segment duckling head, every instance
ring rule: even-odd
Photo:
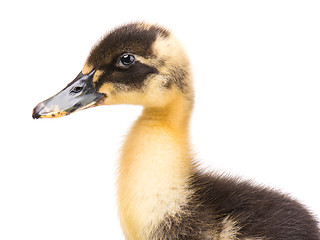
[[[92,49],[86,61],[82,70],[74,80],[70,83],[61,91],[52,97],[38,104],[33,111],[33,118],[49,118],[65,116],[73,112],[93,106],[117,104],[135,104],[153,108],[162,108],[166,106],[177,97],[186,99],[188,101],[192,102],[192,86],[190,69],[188,59],[180,43],[171,32],[159,26],[143,23],[132,23],[117,28],[109,33],[98,42]]]

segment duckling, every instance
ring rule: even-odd
[[[192,153],[189,138],[189,123],[194,101],[192,78],[189,60],[183,48],[171,31],[157,25],[138,22],[121,26],[111,31],[93,47],[79,75],[60,92],[54,96],[38,104],[33,111],[33,118],[49,118],[65,116],[73,112],[95,106],[119,104],[136,104],[144,107],[141,115],[134,124],[123,145],[119,163],[117,186],[117,195],[120,223],[126,239],[132,240],[159,239],[263,240],[320,240],[320,234],[316,219],[304,206],[287,195],[267,188],[258,186],[248,181],[207,172],[201,170]]]

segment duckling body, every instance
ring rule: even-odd
[[[193,161],[188,140],[188,126],[187,122],[189,117],[188,111],[189,107],[180,105],[188,104],[176,101],[167,109],[145,109],[141,116],[134,125],[124,145],[119,167],[118,192],[119,213],[122,227],[127,239],[218,239],[222,240],[231,239],[255,240],[262,239],[319,239],[319,233],[315,222],[310,214],[297,202],[285,195],[272,190],[256,186],[249,182],[203,172],[198,169]],[[180,118],[182,114],[179,110],[184,112],[184,117]]]
[[[132,127],[123,146],[119,162],[118,195],[119,217],[125,237],[130,240],[161,239],[256,240],[260,239],[279,240],[283,239],[298,240],[320,240],[320,235],[316,220],[304,206],[284,194],[258,186],[246,181],[203,172],[194,160],[189,141],[189,122],[193,105],[193,94],[192,79],[188,60],[180,44],[170,32],[159,26],[142,23],[132,23],[116,29],[105,36],[92,50],[79,76],[57,95],[39,104],[34,110],[33,118],[64,116],[79,109],[100,105],[123,104],[138,104],[144,106],[142,114]],[[59,108],[61,100],[60,95],[71,104],[63,104],[63,109]]]

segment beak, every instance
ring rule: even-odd
[[[98,106],[106,96],[105,94],[99,93],[95,91],[93,84],[93,78],[95,71],[95,69],[88,74],[83,74],[82,72],[70,83],[61,91],[52,97],[38,104],[33,110],[32,116],[34,119],[43,118],[50,118],[66,116],[67,115],[78,110],[86,109],[86,108],[94,106]]]

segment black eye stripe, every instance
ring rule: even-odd
[[[136,59],[134,67],[129,67],[127,70],[126,68],[114,67],[113,65],[105,66],[103,70],[104,70],[102,75],[100,76],[99,80],[94,83],[94,88],[98,91],[99,91],[103,84],[108,82],[115,83],[121,83],[126,85],[132,89],[138,89],[142,86],[144,81],[147,77],[148,75],[158,73],[157,69],[148,65],[144,64],[137,60]]]

